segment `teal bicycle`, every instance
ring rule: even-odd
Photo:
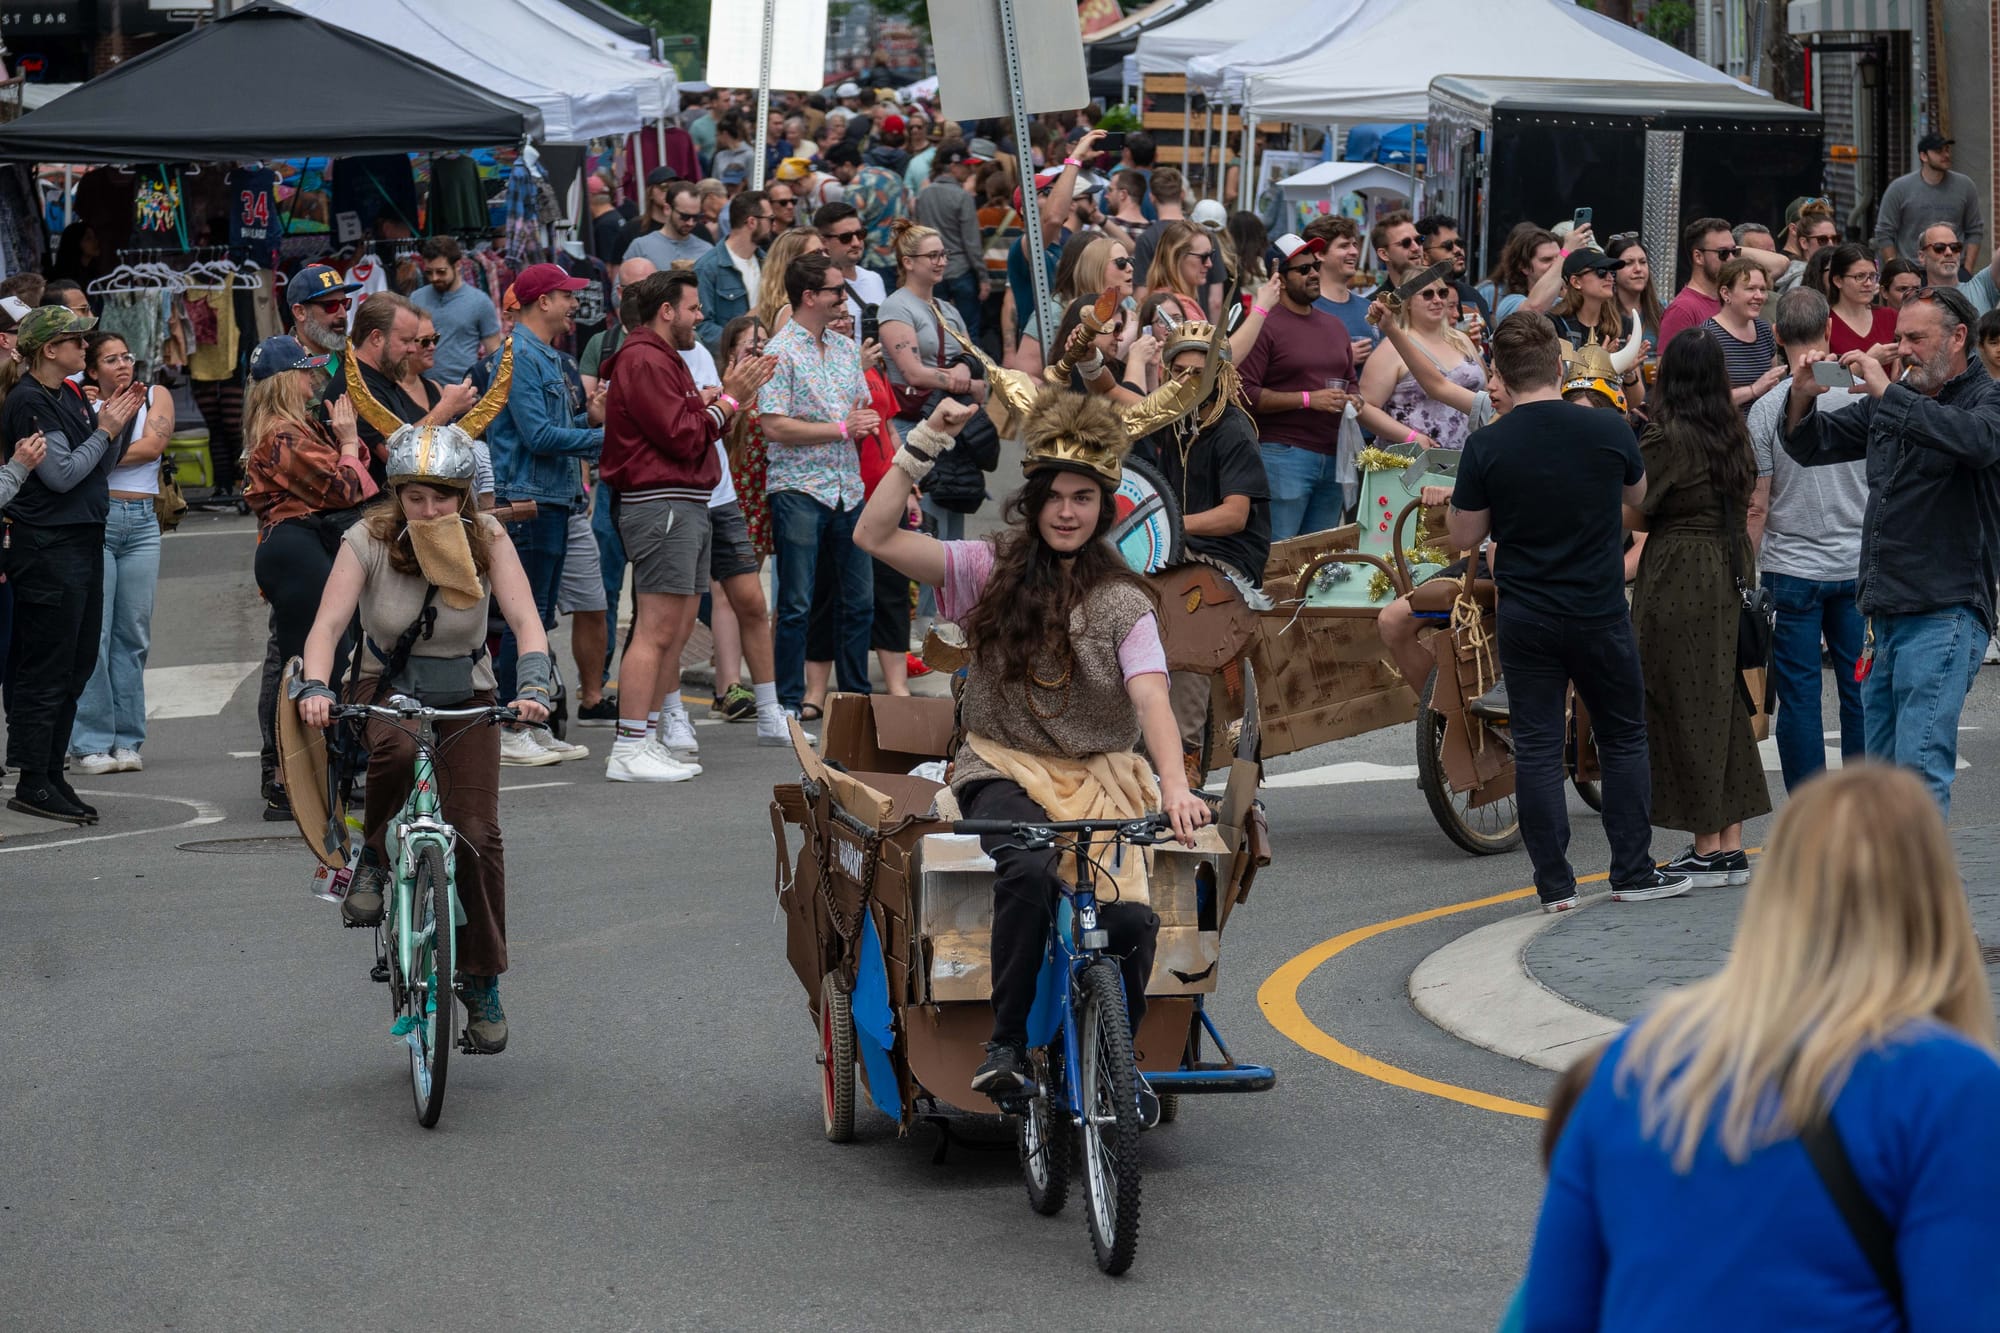
[[[466,920],[456,895],[454,857],[458,833],[442,819],[436,781],[437,722],[481,719],[493,724],[518,719],[512,708],[486,706],[463,709],[433,709],[398,694],[385,705],[332,705],[330,720],[363,723],[374,717],[402,727],[418,742],[411,794],[385,832],[385,845],[391,863],[382,919],[376,930],[376,964],[370,976],[389,985],[395,1021],[391,1032],[407,1043],[412,1090],[419,1124],[434,1128],[442,1112],[451,1049],[473,1050],[462,1031],[452,989],[455,928]]]

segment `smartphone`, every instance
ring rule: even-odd
[[[1572,221],[1573,227],[1579,227],[1591,224],[1593,217],[1593,209],[1589,207],[1580,207],[1574,210]]]
[[[859,329],[862,341],[874,340],[879,342],[880,334],[880,324],[877,305],[872,304],[863,304]]]
[[[1122,152],[1125,146],[1126,138],[1126,132],[1106,132],[1097,145],[1097,151],[1114,155]]]
[[[1812,363],[1812,372],[1814,380],[1819,384],[1832,388],[1850,389],[1856,386],[1859,382],[1846,367],[1835,361],[1820,361]]]

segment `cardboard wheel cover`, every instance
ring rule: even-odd
[[[1170,670],[1212,674],[1245,655],[1256,635],[1256,616],[1222,572],[1204,563],[1187,563],[1151,574],[1145,579],[1155,599],[1163,648]]]
[[[1139,459],[1128,457],[1122,467],[1121,481],[1114,498],[1117,516],[1109,537],[1136,573],[1152,574],[1179,562],[1183,556],[1183,526],[1179,503],[1158,471]]]
[[[280,768],[295,822],[308,848],[323,863],[334,870],[346,865],[344,822],[339,840],[329,840],[328,779],[328,757],[326,733],[301,722],[296,701],[291,698],[290,685],[302,672],[302,659],[295,657],[287,662],[282,675],[276,711]]]

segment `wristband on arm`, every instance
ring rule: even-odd
[[[323,681],[306,678],[295,678],[291,683],[288,690],[289,696],[293,701],[302,701],[309,698],[323,698],[334,704],[339,702],[337,694]]]
[[[1310,410],[1312,406],[1310,392],[1306,391],[1301,391],[1301,410]]]
[[[517,680],[516,698],[537,697],[544,702],[552,696],[553,666],[550,656],[543,652],[525,652],[518,655],[516,670]]]

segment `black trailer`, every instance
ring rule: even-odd
[[[1677,234],[1686,222],[1702,216],[1767,223],[1776,233],[1791,199],[1825,192],[1822,115],[1731,84],[1659,83],[1441,76],[1431,81],[1426,209],[1460,217],[1471,271],[1482,275],[1495,264],[1509,229],[1525,219],[1552,226],[1588,206],[1599,242],[1624,231],[1640,233],[1663,302],[1684,282]]]

